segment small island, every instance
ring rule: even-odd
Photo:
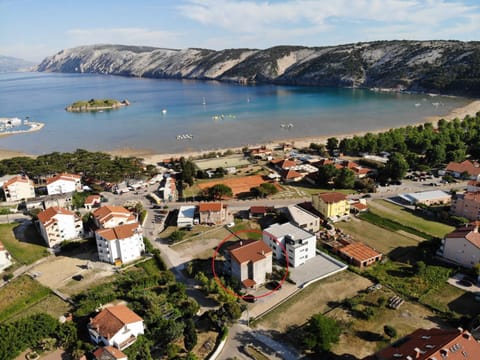
[[[73,103],[65,108],[66,111],[74,112],[93,111],[98,111],[114,109],[124,106],[130,105],[130,102],[127,100],[120,101],[113,99],[91,99],[87,101],[77,101]]]

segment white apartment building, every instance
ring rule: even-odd
[[[316,256],[316,236],[288,222],[284,224],[274,224],[263,230],[263,240],[273,251],[273,258],[277,260],[285,259],[285,254],[282,248],[284,248],[288,256],[288,265],[292,267],[296,267],[303,264],[308,260]]]
[[[83,235],[83,224],[81,219],[73,212],[64,208],[58,207],[50,207],[38,214],[38,221],[40,232],[46,243],[49,248],[57,246],[62,242],[66,240],[71,240],[80,239]]]
[[[77,191],[82,191],[83,189],[81,182],[81,176],[75,174],[61,173],[47,180],[47,189],[48,195],[52,195],[72,192]]]
[[[442,242],[441,246],[437,253],[439,255],[450,261],[467,268],[472,268],[480,262],[480,234],[478,231],[478,225],[471,225],[467,226],[461,227],[446,235]]]
[[[103,206],[96,209],[93,213],[95,223],[98,228],[112,228],[120,225],[127,224],[137,223],[136,216],[129,211],[125,208],[121,206]]]
[[[108,346],[112,346],[120,350],[123,350],[134,343],[139,335],[144,334],[144,328],[143,319],[125,305],[118,305],[106,307],[93,318],[88,325],[88,331],[91,339],[94,343]]]
[[[33,181],[29,179],[26,175],[18,175],[13,177],[6,181],[3,185],[3,189],[5,196],[6,202],[13,202],[20,201],[26,199],[34,198],[35,194]]]
[[[135,223],[120,225],[112,228],[100,229],[95,232],[98,253],[100,261],[107,262],[118,266],[135,260],[141,257],[143,252],[145,251],[142,229],[139,224],[135,222]]]

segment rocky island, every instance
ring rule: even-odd
[[[130,102],[127,100],[120,101],[113,99],[91,99],[87,101],[77,101],[66,107],[65,110],[71,112],[96,111],[115,109],[124,106],[130,105]]]

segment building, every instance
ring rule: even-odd
[[[7,268],[12,264],[12,260],[10,255],[9,253],[6,249],[1,241],[0,242],[0,272]]]
[[[297,205],[291,205],[287,207],[287,214],[290,220],[294,225],[306,230],[312,233],[316,233],[320,228],[320,217]]]
[[[250,220],[252,218],[260,219],[264,217],[269,213],[273,211],[274,209],[273,207],[261,206],[251,206],[249,210],[249,216]]]
[[[52,248],[57,246],[62,242],[66,240],[73,240],[81,238],[83,235],[83,224],[81,219],[73,212],[64,208],[58,207],[50,207],[38,214],[38,224],[40,232],[48,247]]]
[[[124,224],[131,224],[137,222],[136,216],[122,206],[103,206],[93,211],[94,221],[98,228],[112,228]]]
[[[325,219],[329,219],[335,221],[349,215],[350,205],[345,194],[337,192],[324,192],[316,195],[312,195],[312,205]]]
[[[302,180],[306,174],[303,174],[293,169],[285,169],[280,171],[280,173],[282,180],[286,183],[288,183],[297,182]]]
[[[441,256],[447,260],[470,269],[480,262],[480,234],[478,231],[478,224],[470,224],[470,225],[458,228],[452,232],[446,235],[439,250],[438,250],[437,255]]]
[[[253,288],[266,282],[266,274],[272,272],[272,249],[262,241],[258,240],[241,240],[231,246],[226,250],[225,255],[226,260],[225,265],[226,269],[232,276],[240,281],[245,288]]]
[[[145,250],[142,230],[139,224],[135,222],[121,225],[111,228],[100,229],[95,232],[98,253],[100,261],[107,262],[118,266],[127,263],[131,262],[141,257]]]
[[[467,174],[472,179],[476,179],[480,174],[480,164],[476,162],[472,162],[468,160],[466,160],[460,163],[454,162],[450,162],[447,166],[444,172],[438,174],[442,175],[445,173],[451,174],[453,177],[459,178],[463,176],[463,174]]]
[[[364,358],[363,360],[462,360],[475,360],[480,359],[480,345],[469,332],[460,328],[456,329],[418,329],[401,339],[374,354]]]
[[[91,210],[95,207],[96,207],[100,206],[101,202],[101,196],[99,195],[89,195],[85,200],[84,205],[85,209],[90,210]]]
[[[106,347],[101,347],[97,349],[93,352],[94,358],[96,360],[128,360],[128,359],[127,355],[123,353],[123,352],[116,348],[111,346],[104,346]]]
[[[167,174],[165,179],[162,182],[158,190],[159,193],[161,198],[165,201],[174,201],[177,199],[177,195],[176,180],[172,175],[168,174]]]
[[[57,194],[68,193],[78,191],[82,191],[83,189],[81,182],[81,176],[75,174],[61,173],[51,178],[47,179],[47,189],[48,195],[53,195]]]
[[[105,308],[93,318],[89,321],[88,330],[91,340],[96,344],[114,347],[122,351],[134,343],[139,335],[144,334],[144,328],[143,319],[125,305],[110,306]]]
[[[3,186],[3,190],[5,195],[5,200],[8,202],[14,202],[21,201],[25,199],[35,198],[35,193],[33,181],[29,179],[27,175],[17,175],[4,182]]]
[[[464,217],[472,221],[480,219],[480,191],[475,192],[467,192],[463,194],[456,194],[453,198],[450,211],[453,215],[457,216]]]
[[[177,227],[181,228],[184,227],[193,226],[194,222],[194,217],[196,209],[196,206],[181,206],[178,211],[177,222]]]
[[[204,203],[200,203],[198,208],[200,221],[201,224],[212,224],[216,225],[228,223],[232,221],[232,216],[227,210],[227,206],[222,204],[221,202],[208,202]]]
[[[480,191],[480,180],[478,176],[477,179],[473,180],[469,180],[467,183],[467,192],[476,192]]]
[[[439,190],[432,191],[428,191],[413,193],[401,194],[399,196],[408,202],[413,205],[417,205],[421,204],[429,206],[433,205],[448,204],[451,202],[451,195],[443,191]]]
[[[337,249],[340,256],[347,260],[352,264],[361,268],[365,267],[380,261],[382,258],[382,254],[378,252],[369,246],[359,242],[355,242],[346,245]]]
[[[273,251],[273,257],[276,261],[285,259],[285,251],[288,255],[288,265],[294,267],[300,266],[310,259],[315,257],[316,253],[316,236],[288,222],[284,224],[274,224],[263,230],[262,236],[263,240]]]
[[[68,209],[72,209],[72,193],[67,193],[63,194],[49,195],[40,196],[30,199],[26,201],[26,208],[28,209],[37,208],[46,209],[50,207],[60,207]]]
[[[265,159],[269,158],[272,154],[272,150],[270,149],[265,146],[261,146],[261,147],[252,148],[248,149],[248,155],[252,157],[261,159]]]

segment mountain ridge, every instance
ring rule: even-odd
[[[66,49],[44,59],[37,67],[37,71],[95,73],[154,78],[172,78],[225,81],[244,83],[261,83],[342,87],[377,88],[411,91],[418,91],[460,95],[480,96],[480,42],[467,42],[444,40],[416,41],[397,40],[356,43],[333,46],[313,47],[281,45],[262,50],[258,49],[232,49],[216,50],[196,48],[180,49],[169,49],[144,46],[99,44]]]
[[[0,55],[0,72],[8,72],[23,71],[27,71],[29,67],[30,68],[34,67],[37,63],[30,61],[14,57],[8,56]]]

